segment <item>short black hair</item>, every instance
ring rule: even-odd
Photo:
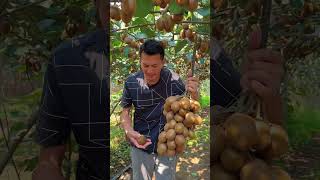
[[[142,52],[146,53],[148,55],[153,55],[160,54],[161,59],[163,60],[164,58],[165,53],[164,49],[159,41],[154,40],[152,39],[148,39],[150,40],[146,40],[140,47],[139,54],[141,58],[141,56]]]

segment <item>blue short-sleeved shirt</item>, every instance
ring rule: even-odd
[[[138,133],[151,137],[152,143],[145,151],[149,153],[156,152],[156,147],[158,136],[162,129],[165,123],[165,118],[162,112],[163,110],[163,106],[167,97],[175,95],[182,95],[185,91],[185,86],[181,79],[177,74],[170,70],[165,67],[161,70],[160,79],[156,85],[148,86],[144,80],[144,76],[142,71],[135,73],[130,75],[125,82],[122,98],[121,105],[123,107],[129,107],[133,105],[135,107],[134,118],[134,130],[140,132]]]
[[[108,157],[109,151],[109,110],[109,104],[108,100],[109,96],[109,62],[107,58],[108,49],[107,36],[107,32],[103,30],[99,30],[81,37],[72,39],[72,41],[62,43],[54,52],[51,60],[48,65],[45,76],[40,111],[40,116],[37,125],[36,141],[41,145],[45,147],[55,146],[65,144],[72,131],[79,147],[79,157],[76,180],[86,180],[107,179],[109,170],[109,161]]]

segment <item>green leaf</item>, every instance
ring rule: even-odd
[[[128,55],[130,51],[130,47],[126,46],[128,47],[125,47],[123,53],[124,51],[124,56],[127,57],[128,57]]]
[[[187,41],[185,40],[181,40],[183,41],[178,41],[178,42],[175,47],[175,52],[178,53],[181,49],[187,45]]]
[[[201,8],[196,11],[198,13],[202,16],[209,16],[210,14],[210,8],[208,7],[204,7],[206,8]]]
[[[148,27],[142,27],[141,26],[140,31],[146,35],[147,35],[148,39],[149,38],[156,36],[155,31]]]
[[[40,31],[44,31],[54,24],[56,21],[57,20],[51,19],[45,19],[41,21],[37,24],[37,25],[40,30]]]
[[[152,0],[137,0],[136,3],[136,9],[135,14],[134,16],[143,18],[148,15],[153,8],[153,4]]]
[[[136,25],[149,23],[143,18],[137,17],[139,18],[135,18],[133,22],[132,20],[132,25]]]
[[[179,14],[183,13],[185,9],[179,5],[177,4],[175,0],[171,0],[170,4],[169,5],[169,9],[170,13],[175,14]]]
[[[304,3],[304,0],[292,0],[290,1],[292,6],[296,8],[302,8]]]

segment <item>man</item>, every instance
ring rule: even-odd
[[[105,180],[108,178],[109,146],[109,127],[107,110],[109,107],[109,102],[107,102],[109,95],[108,59],[106,58],[108,54],[107,32],[108,12],[108,2],[103,0],[97,0],[96,3],[101,26],[97,31],[63,44],[54,51],[52,58],[48,65],[44,81],[43,93],[39,113],[39,120],[37,124],[37,133],[36,140],[41,146],[38,165],[33,173],[33,180],[64,180],[61,170],[61,166],[65,155],[67,142],[72,130],[79,148],[79,158],[77,166],[76,180]]]
[[[243,90],[248,90],[258,95],[265,105],[265,114],[268,120],[277,124],[282,124],[283,117],[282,106],[282,102],[280,94],[280,86],[282,77],[284,72],[283,69],[283,58],[280,53],[266,48],[260,50],[261,34],[261,30],[258,26],[249,36],[249,47],[247,51],[246,60],[242,68],[242,75],[233,68],[231,60],[229,59],[217,40],[211,38],[211,80],[210,84],[211,90],[211,106],[216,105],[227,107],[238,98],[239,93]]]
[[[133,180],[150,180],[155,172],[155,179],[166,180],[170,180],[175,179],[176,157],[171,158],[167,156],[157,156],[156,151],[157,140],[159,134],[163,128],[166,120],[162,112],[165,99],[170,96],[183,94],[187,90],[193,99],[198,100],[199,96],[198,89],[199,83],[197,78],[189,76],[186,82],[186,87],[177,74],[171,71],[165,67],[164,50],[159,41],[151,40],[147,40],[140,48],[140,61],[141,71],[135,73],[130,75],[125,82],[121,104],[123,108],[121,116],[122,126],[128,139],[132,145],[131,150],[131,157],[133,173]],[[142,135],[149,137],[146,143],[143,145],[138,144],[137,140]],[[134,105],[134,109],[133,128],[132,125],[132,121],[130,117],[131,106]]]

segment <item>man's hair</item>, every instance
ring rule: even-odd
[[[146,40],[140,47],[139,54],[141,58],[141,56],[142,52],[146,53],[148,55],[153,55],[160,54],[161,60],[165,59],[164,58],[164,53],[165,55],[164,48],[160,45],[162,44],[158,41],[150,39],[151,40]]]

